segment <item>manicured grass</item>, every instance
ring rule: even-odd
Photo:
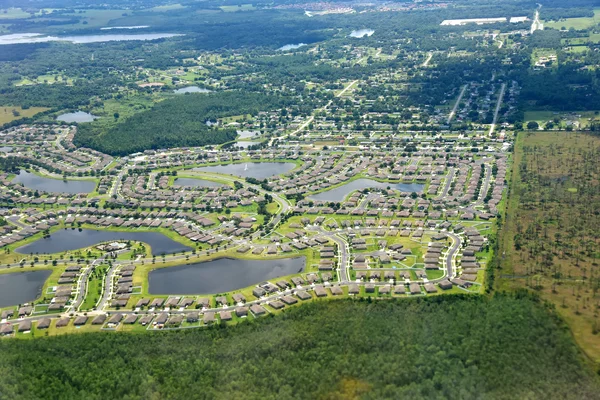
[[[438,279],[444,276],[445,272],[442,270],[426,270],[427,277],[429,280]]]
[[[87,289],[87,293],[82,304],[81,303],[80,311],[91,310],[95,306],[99,299],[101,295],[104,279],[106,273],[108,269],[108,265],[99,265],[101,266],[96,266],[94,271],[90,273],[88,283]]]

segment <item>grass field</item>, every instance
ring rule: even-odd
[[[600,114],[596,111],[568,111],[564,112],[544,111],[526,111],[524,114],[524,119],[526,122],[535,121],[542,125],[547,122],[557,118],[561,121],[566,120],[579,122],[580,126],[590,125],[590,120],[600,120]],[[559,122],[563,126],[564,128],[564,122]]]
[[[48,110],[48,108],[40,107],[32,107],[28,109],[22,109],[21,107],[7,106],[0,106],[0,125],[17,120],[22,118],[31,117],[38,113]]]
[[[242,4],[240,5],[223,6],[219,7],[225,12],[248,11],[250,11],[255,9],[255,7],[251,4]]]
[[[573,28],[579,30],[588,28],[595,25],[600,22],[600,10],[596,9],[594,12],[594,17],[570,18],[564,20],[556,21],[545,21],[544,24],[545,27],[557,29],[567,29]]]
[[[79,10],[73,14],[64,14],[66,15],[80,17],[81,21],[77,24],[65,25],[61,25],[62,28],[72,29],[75,28],[100,28],[108,26],[111,20],[122,18],[123,14],[127,12],[127,10],[103,9],[87,9],[85,10]]]
[[[108,270],[108,265],[102,265],[95,267],[95,269],[89,276],[88,284],[87,289],[87,293],[82,304],[80,308],[83,311],[92,309],[98,301],[102,292],[103,283],[106,271]]]
[[[45,84],[64,83],[70,86],[73,82],[73,78],[64,77],[58,74],[49,74],[47,75],[43,75],[39,76],[32,80],[27,78],[25,78],[20,81],[15,83],[15,86],[21,86],[39,84]]]
[[[600,173],[597,163],[600,153],[600,138],[589,134],[561,132],[536,132],[527,134],[521,133],[517,140],[515,158],[507,216],[501,236],[500,246],[503,256],[499,259],[502,269],[502,276],[498,284],[498,289],[520,288],[525,287],[539,292],[543,297],[555,304],[557,311],[568,323],[578,344],[594,363],[600,364],[600,274],[597,235],[600,218],[596,212],[600,207],[600,196],[597,189],[600,184]]]
[[[31,16],[31,14],[22,10],[21,8],[10,8],[6,9],[0,9],[0,20],[5,19],[12,19],[27,18]]]
[[[162,12],[174,10],[178,10],[184,8],[185,8],[185,6],[181,4],[169,4],[167,5],[157,6],[150,9],[152,11],[158,12]]]

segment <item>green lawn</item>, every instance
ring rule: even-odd
[[[96,266],[94,271],[90,273],[89,277],[87,290],[87,294],[80,308],[83,311],[92,309],[96,304],[101,296],[104,279],[106,273],[108,269],[108,265],[99,265],[101,266]]]

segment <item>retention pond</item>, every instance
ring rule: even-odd
[[[283,259],[271,260],[250,260],[223,258],[205,262],[153,270],[149,274],[149,294],[210,294],[227,292],[244,288],[268,280],[304,271],[306,261],[305,257]]]

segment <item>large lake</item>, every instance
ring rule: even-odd
[[[252,162],[248,163],[235,164],[212,166],[194,168],[193,170],[206,172],[210,172],[233,175],[244,178],[249,177],[257,179],[263,179],[282,174],[290,171],[297,166],[293,163],[273,162],[261,162],[255,163]]]
[[[87,180],[63,180],[43,177],[23,170],[21,170],[19,174],[14,178],[12,182],[21,184],[29,189],[55,193],[67,193],[71,194],[84,193],[89,193],[94,191],[96,187],[96,182]]]
[[[424,189],[424,184],[413,184],[380,182],[365,178],[352,181],[339,187],[309,196],[310,199],[322,201],[336,201],[334,202],[342,201],[346,196],[355,191],[370,188],[386,189],[387,187],[404,192],[420,192]]]
[[[359,30],[355,30],[351,32],[349,36],[355,38],[361,38],[365,36],[369,36],[373,35],[375,31],[371,29],[361,29]]]
[[[149,294],[200,294],[221,293],[244,288],[268,280],[304,271],[306,261],[304,257],[274,260],[248,260],[223,258],[211,261],[181,266],[157,269],[149,272]]]
[[[40,297],[43,286],[45,282],[51,274],[51,270],[39,270],[41,271],[21,272],[0,275],[0,308],[3,307],[13,306],[30,302]]]
[[[227,185],[221,183],[202,179],[188,178],[175,178],[174,185],[185,187],[222,187]]]
[[[185,87],[174,90],[174,93],[178,94],[193,93],[208,93],[212,91],[210,90],[196,86],[187,86],[189,87]]]
[[[22,254],[49,254],[80,249],[88,247],[104,242],[108,242],[116,240],[131,240],[145,243],[150,246],[153,255],[158,255],[175,253],[190,250],[190,247],[171,239],[163,234],[158,232],[132,232],[106,231],[83,229],[80,233],[78,229],[62,229],[51,234],[50,238],[43,238],[31,243],[16,249],[15,251]]]
[[[65,41],[77,44],[117,41],[148,40],[154,40],[164,38],[169,38],[177,36],[184,36],[180,34],[160,33],[134,34],[113,34],[91,35],[67,36],[58,37],[54,36],[47,36],[37,33],[24,33],[20,34],[0,35],[0,45],[13,44],[38,43],[57,41]]]
[[[70,123],[74,122],[78,123],[87,122],[92,122],[99,117],[92,115],[92,114],[80,111],[76,111],[78,112],[66,113],[62,114],[56,117],[57,121],[60,121]]]

